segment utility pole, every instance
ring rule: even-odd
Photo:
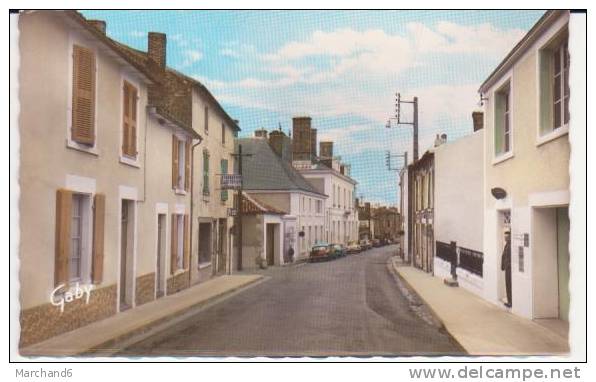
[[[237,192],[236,205],[236,211],[235,224],[237,236],[237,247],[238,255],[237,270],[241,272],[243,268],[242,261],[243,256],[242,243],[243,239],[242,216],[242,209],[243,187],[243,172],[242,167],[243,157],[251,157],[253,154],[242,154],[242,146],[240,143],[238,146],[238,152],[231,155],[238,159],[238,172],[240,176],[240,184]]]
[[[396,92],[396,104],[395,117],[391,118],[387,121],[386,128],[391,128],[391,122],[392,120],[396,122],[396,125],[411,125],[413,128],[413,160],[414,162],[418,160],[418,97],[413,97],[412,101],[407,101],[401,100],[401,94]],[[402,121],[401,116],[401,103],[413,104],[413,118],[411,122]]]

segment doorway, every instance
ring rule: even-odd
[[[218,234],[219,242],[218,240],[217,270],[217,274],[225,274],[227,267],[227,232],[227,219],[219,219],[218,224]]]
[[[120,238],[121,242],[120,255],[120,276],[119,301],[120,311],[127,310],[133,306],[134,282],[133,255],[134,257],[134,222],[135,218],[134,213],[134,201],[122,199],[121,204],[121,215]]]
[[[569,220],[567,207],[554,207],[550,208],[534,208],[532,217],[533,245],[533,318],[553,318],[568,321],[570,295],[568,286],[569,280]]]
[[[166,247],[166,214],[158,214],[157,225],[157,248],[156,271],[156,298],[159,298],[165,296],[165,279],[164,275],[166,254],[165,255]]]
[[[275,262],[275,224],[268,223],[266,226],[266,257],[268,265],[273,266]]]
[[[500,210],[497,214],[497,220],[496,245],[497,243],[496,254],[498,275],[497,280],[497,297],[499,301],[503,303],[507,302],[506,279],[505,271],[501,269],[502,254],[506,243],[505,236],[506,231],[511,231],[511,210]],[[511,281],[512,299],[513,299],[514,291],[513,276]],[[512,254],[513,256],[513,243],[511,245]],[[512,260],[512,273],[513,271],[513,258]],[[513,300],[511,304],[515,303]]]
[[[198,260],[199,268],[204,265],[211,263],[212,259],[212,222],[200,222],[199,225],[198,236],[199,234],[198,253]]]

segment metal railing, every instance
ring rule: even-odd
[[[441,259],[449,263],[456,263],[457,267],[465,270],[480,277],[483,277],[483,253],[481,252],[461,247],[457,247],[457,251],[453,251],[451,245],[447,243],[439,241],[436,241],[436,256]]]

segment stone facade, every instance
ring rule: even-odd
[[[155,298],[155,273],[150,273],[145,275],[137,277],[136,282],[136,305],[138,306],[154,300]]]
[[[89,303],[85,305],[85,299],[76,299],[69,303],[65,303],[64,312],[60,312],[60,307],[55,306],[50,303],[45,304],[21,311],[20,320],[21,330],[20,343],[19,347],[23,347],[40,342],[49,338],[78,328],[116,314],[117,292],[116,284],[91,291]]]
[[[167,279],[167,295],[173,294],[189,287],[189,278],[188,271],[178,274]]]

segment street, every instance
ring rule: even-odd
[[[462,348],[445,332],[421,319],[410,307],[411,303],[400,291],[387,263],[397,246],[386,246],[327,262],[268,268],[264,272],[270,279],[199,312],[183,322],[123,349],[118,355],[177,356],[234,356],[363,355],[399,355],[464,354]]]

